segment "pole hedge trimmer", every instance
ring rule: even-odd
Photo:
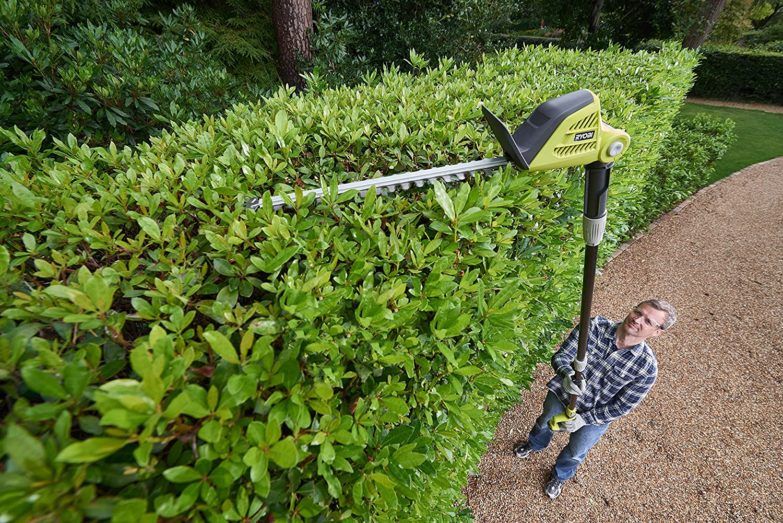
[[[548,100],[535,109],[528,119],[511,134],[506,125],[488,109],[482,105],[484,115],[493,133],[502,146],[504,156],[337,185],[338,195],[354,189],[362,195],[373,189],[377,194],[392,193],[398,189],[407,190],[412,186],[421,187],[436,180],[447,182],[460,180],[479,171],[490,171],[512,163],[523,170],[538,171],[584,165],[586,174],[583,219],[583,236],[586,245],[583,278],[577,355],[575,360],[573,381],[579,386],[584,379],[581,371],[586,363],[586,352],[598,250],[605,229],[607,192],[613,163],[624,151],[630,143],[630,136],[622,130],[615,129],[601,120],[599,98],[589,90],[579,90]],[[570,401],[564,414],[553,417],[548,424],[552,430],[561,430],[561,424],[573,418],[576,412],[577,395],[570,395]],[[286,198],[279,196],[272,197],[272,205],[276,210],[297,199],[295,192]],[[314,189],[299,193],[302,197],[313,194],[318,201],[323,197],[323,189]],[[257,209],[263,205],[263,198],[253,198],[248,203],[248,208]]]

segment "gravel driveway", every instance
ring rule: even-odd
[[[566,483],[562,495],[552,502],[542,491],[551,467],[568,436],[557,434],[549,448],[522,461],[511,455],[514,443],[525,438],[540,409],[551,370],[546,364],[538,367],[534,384],[521,393],[520,403],[505,414],[480,465],[479,474],[469,480],[468,501],[477,522],[600,521],[783,521],[783,418],[780,414],[783,392],[783,157],[749,167],[702,191],[654,224],[648,232],[620,250],[597,279],[593,313],[620,320],[634,304],[653,295],[669,300],[678,308],[680,319],[671,331],[651,341],[659,362],[659,379],[646,400],[629,415],[616,421],[590,453],[573,480]]]

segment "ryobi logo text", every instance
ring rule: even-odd
[[[574,139],[575,142],[589,140],[593,138],[595,133],[594,131],[587,131],[589,132],[584,132],[575,134]]]

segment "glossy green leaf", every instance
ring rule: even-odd
[[[81,442],[74,443],[63,449],[56,457],[56,461],[67,463],[91,463],[102,459],[112,454],[130,442],[124,439],[101,437],[96,438],[91,438]]]
[[[10,265],[10,256],[9,252],[5,246],[0,245],[0,276],[6,274]]]
[[[445,187],[441,181],[437,181],[433,184],[436,196],[436,200],[448,218],[453,221],[456,217],[456,215],[453,202],[446,191]]]
[[[381,404],[395,414],[402,416],[408,414],[409,410],[409,406],[403,399],[399,398],[391,397],[386,398],[381,398]]]
[[[286,469],[294,467],[298,461],[298,456],[296,446],[292,438],[290,436],[277,442],[271,447],[269,455],[270,459],[278,466]]]
[[[167,469],[163,473],[164,477],[173,483],[189,483],[201,479],[202,475],[197,471],[191,467],[185,466],[178,466]]]
[[[332,444],[326,439],[321,446],[319,454],[319,458],[324,462],[330,464],[334,462],[336,456],[334,448]]]
[[[90,380],[90,372],[86,367],[86,366],[77,361],[72,361],[63,367],[63,383],[65,388],[72,397],[78,398],[81,396]]]
[[[52,474],[48,464],[45,450],[42,443],[23,428],[14,424],[8,426],[4,442],[4,450],[13,461],[17,467],[34,478],[41,479],[49,478]]]
[[[142,216],[137,219],[137,221],[142,230],[155,240],[160,240],[161,234],[159,226],[157,222],[150,217]]]
[[[26,385],[43,396],[58,399],[65,399],[68,395],[61,384],[59,379],[52,374],[33,367],[24,367],[21,372],[23,378]]]
[[[208,415],[212,409],[208,404],[206,391],[198,385],[191,384],[186,386],[184,390],[172,400],[163,414],[170,418],[183,414],[196,418],[202,418]]]
[[[54,266],[50,263],[44,260],[37,259],[33,262],[37,270],[35,275],[42,278],[53,278],[57,275],[57,271]],[[0,260],[0,275],[5,271],[2,271],[2,260]],[[0,258],[2,257],[2,253],[0,253]]]
[[[251,262],[262,271],[266,273],[273,273],[279,269],[294,256],[298,253],[299,247],[295,246],[291,246],[284,249],[271,258],[262,259],[258,257],[250,257]]]
[[[150,418],[149,414],[144,414],[130,411],[123,409],[110,409],[104,413],[100,420],[101,425],[108,426],[113,426],[128,430],[132,430],[139,426]]]
[[[138,498],[134,499],[121,499],[114,507],[111,523],[147,523],[148,517],[145,513],[147,510],[147,501],[143,499]]]
[[[219,442],[224,433],[222,425],[216,420],[211,420],[201,426],[198,436],[205,441],[212,443]]]
[[[89,278],[84,287],[85,292],[100,313],[108,311],[111,307],[115,290],[114,288],[110,287],[102,277],[96,275]]]
[[[404,468],[417,468],[426,460],[426,456],[413,450],[416,446],[415,444],[411,444],[402,447],[395,452],[392,457],[392,461]]]
[[[228,338],[218,331],[206,331],[203,335],[208,342],[213,351],[222,358],[230,363],[236,364],[240,363],[236,350]]]

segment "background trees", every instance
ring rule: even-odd
[[[83,3],[73,0],[59,1],[11,0],[0,7],[0,81],[0,127],[19,127],[27,131],[37,128],[45,129],[52,137],[64,139],[69,133],[98,145],[107,142],[134,143],[172,121],[180,121],[219,111],[234,102],[243,99],[245,89],[217,58],[210,54],[201,24],[190,6],[182,5],[166,14],[145,14],[140,1],[102,3],[96,0]]]
[[[514,13],[513,2],[509,0],[434,0],[426,3],[413,0],[379,0],[372,2],[357,0],[327,0],[323,2],[325,8],[338,15],[345,16],[361,37],[353,45],[363,54],[367,56],[368,63],[374,67],[403,60],[408,57],[410,48],[427,58],[450,57],[460,60],[476,59],[483,51],[491,49],[497,32]]]
[[[311,0],[272,0],[272,16],[277,36],[278,50],[278,70],[283,83],[304,89],[305,83],[301,73],[301,69],[297,64],[311,59],[310,42],[313,21]]]
[[[726,0],[707,0],[703,5],[698,15],[692,19],[684,38],[682,42],[683,47],[690,48],[697,48],[701,46],[712,31],[723,9],[726,4]]]
[[[647,39],[677,39],[690,47],[698,47],[708,40],[732,43],[739,41],[750,30],[775,21],[773,16],[783,10],[782,3],[763,0],[595,0],[590,3],[575,3],[564,0],[531,0],[517,6],[515,18],[540,20],[544,31],[559,28],[563,29],[563,40],[576,45],[606,45],[609,41],[632,47]],[[528,29],[534,30],[534,25],[529,25]]]
[[[773,51],[783,51],[783,2],[766,0],[596,0],[576,3],[568,0],[434,0],[426,3],[413,0],[233,0],[163,0],[153,3],[146,0],[85,0],[9,0],[0,4],[0,127],[42,128],[61,140],[70,133],[92,143],[135,143],[173,122],[219,112],[236,101],[257,100],[283,83],[300,89],[356,83],[386,66],[410,67],[410,51],[415,48],[420,65],[446,57],[459,62],[474,62],[482,53],[530,41],[531,36],[547,36],[559,45],[601,48],[613,43],[633,48],[648,40],[677,40],[692,48],[707,42],[733,43]]]

